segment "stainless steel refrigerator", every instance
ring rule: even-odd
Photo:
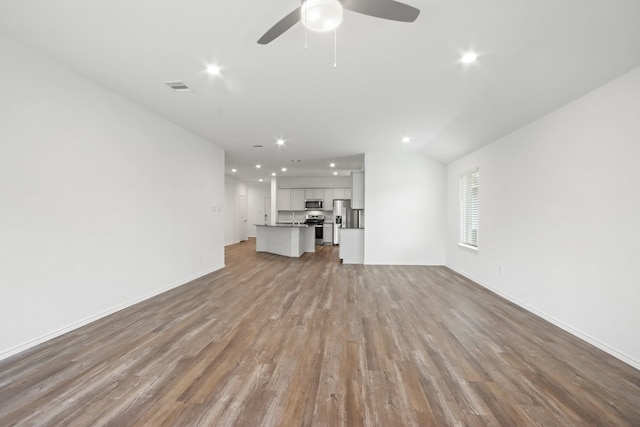
[[[359,211],[351,209],[351,200],[347,199],[337,199],[333,201],[333,244],[335,245],[340,244],[339,237],[339,228],[360,228],[359,219]]]

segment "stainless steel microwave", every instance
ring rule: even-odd
[[[311,200],[305,200],[305,210],[323,210],[323,200],[320,200],[315,199]]]

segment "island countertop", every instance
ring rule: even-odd
[[[260,227],[273,227],[292,228],[309,228],[309,226],[305,224],[301,224],[281,223],[277,223],[275,224],[254,224],[255,226]]]

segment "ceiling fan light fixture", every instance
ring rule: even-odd
[[[304,26],[311,31],[320,32],[330,31],[336,28],[341,24],[343,17],[343,8],[341,4],[338,0],[306,0],[301,8],[301,19]]]
[[[460,60],[463,64],[471,64],[477,61],[478,55],[477,53],[470,51],[465,53],[464,53]]]

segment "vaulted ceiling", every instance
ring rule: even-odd
[[[0,0],[0,32],[38,51],[94,81],[225,149],[228,173],[235,167],[239,178],[252,181],[288,167],[287,176],[329,176],[328,162],[335,161],[341,174],[361,167],[362,152],[403,151],[422,153],[444,164],[524,125],[640,65],[640,0],[408,0],[404,2],[422,10],[415,23],[392,22],[346,11],[334,45],[333,33],[307,33],[308,48],[304,50],[305,32],[300,23],[266,46],[256,42],[277,21],[300,5],[300,0],[246,0],[242,1],[186,0]],[[162,83],[167,81],[183,81],[192,91],[177,94]],[[472,50],[478,53],[478,61],[468,66],[459,62],[462,53]],[[222,70],[218,77],[204,72],[208,64],[217,64]],[[285,139],[285,146],[275,146],[277,138]],[[338,67],[333,67],[335,46]],[[401,142],[406,135],[412,142]]]

